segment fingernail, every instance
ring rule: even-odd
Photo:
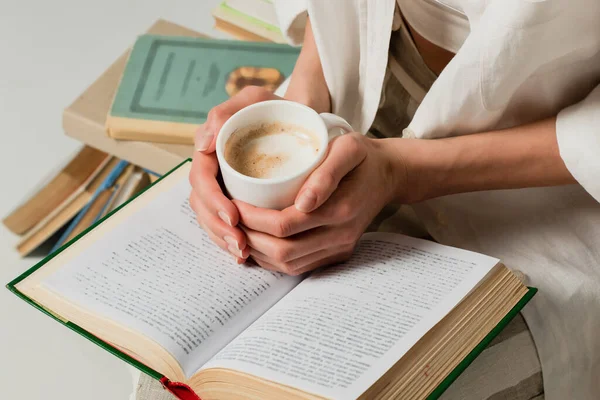
[[[237,250],[241,250],[239,245],[238,241],[234,238],[230,236],[224,236],[224,240],[228,245],[235,246],[235,247]]]
[[[199,127],[195,134],[195,147],[197,151],[203,151],[207,150],[212,142],[214,135],[203,126]]]
[[[314,192],[310,189],[305,189],[296,201],[295,206],[299,211],[304,212],[308,212],[312,210],[316,204],[317,198]]]
[[[231,222],[231,220],[228,215],[224,212],[223,211],[219,211],[218,214],[219,218],[223,220],[224,222],[230,226],[233,226]]]
[[[240,258],[243,258],[242,251],[238,249],[232,245],[228,245],[228,250],[234,255]]]

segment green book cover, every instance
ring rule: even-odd
[[[163,375],[99,338],[76,324],[64,320],[42,305],[31,299],[17,289],[16,285],[41,268],[47,263],[105,220],[155,185],[185,163],[192,161],[187,159],[132,198],[108,214],[67,243],[6,285],[7,289],[29,304],[68,328],[76,332],[115,356],[160,382],[170,390],[174,387],[178,387],[177,383],[170,383]],[[508,324],[534,296],[537,292],[537,288],[529,287],[528,291],[500,322],[486,336],[437,387],[426,399],[433,400],[439,398],[442,394]],[[186,387],[184,391],[190,389]]]
[[[301,49],[284,44],[247,42],[201,38],[154,35],[147,34],[138,38],[131,52],[107,118],[108,135],[118,139],[152,139],[152,135],[169,135],[171,126],[175,137],[189,134],[189,129],[182,133],[178,131],[176,125],[189,125],[194,128],[205,121],[211,108],[223,102],[247,85],[262,86],[273,92],[292,72]],[[147,126],[140,126],[139,121],[145,121]]]

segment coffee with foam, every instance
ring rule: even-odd
[[[225,144],[224,157],[228,164],[239,173],[250,177],[267,179],[289,177],[308,168],[317,158],[320,147],[319,139],[316,134],[300,126],[278,122],[271,122],[254,125],[239,129],[232,133]]]

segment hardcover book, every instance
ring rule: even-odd
[[[65,201],[51,211],[37,224],[24,235],[22,236],[17,244],[16,248],[21,256],[27,256],[50,239],[73,219],[81,210],[85,208],[87,203],[92,200],[95,193],[110,173],[111,170],[119,161],[110,155],[97,171],[91,180],[77,190]]]
[[[398,234],[365,233],[350,260],[303,276],[289,276],[265,270],[251,264],[239,265],[214,245],[198,225],[188,202],[190,160],[184,162],[129,202],[123,204],[8,285],[9,289],[22,299],[157,380],[180,399],[198,400],[254,398],[267,399],[436,399],[534,295],[537,290],[526,286],[499,260],[480,254]]]
[[[193,154],[193,146],[189,145],[117,140],[108,136],[106,132],[106,120],[130,53],[129,48],[87,88],[63,111],[63,127],[67,135],[81,142],[126,161],[159,174],[164,174]],[[199,33],[165,20],[158,20],[148,29],[147,33],[153,34],[179,36],[200,37]]]
[[[178,37],[146,34],[138,38],[131,52],[106,122],[106,128],[109,136],[115,139],[188,144],[193,143],[194,132],[206,119],[210,109],[226,100],[247,85],[263,86],[273,91],[291,74],[300,50],[284,44],[243,42],[202,38]]]
[[[115,192],[118,188],[123,180],[127,179],[134,167],[126,162],[121,160],[114,165],[107,173],[105,180],[98,185],[90,200],[70,223],[55,244],[51,251],[54,251],[61,247],[65,242],[72,239],[88,227],[92,225],[109,205]]]
[[[47,179],[39,190],[28,198],[24,203],[4,218],[3,222],[8,229],[17,234],[22,235],[34,229],[55,211],[66,207],[78,193],[82,192],[102,169],[109,159],[109,155],[88,146],[83,146],[72,159],[55,174]]]

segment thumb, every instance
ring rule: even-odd
[[[206,122],[198,127],[195,137],[195,150],[205,154],[209,154],[215,151],[216,145],[216,138],[221,128],[230,117],[238,111],[248,105],[252,104],[250,99],[242,99],[247,101],[243,102],[238,98],[232,98],[214,107],[209,111]]]
[[[331,142],[329,152],[322,164],[311,174],[300,190],[295,202],[295,206],[298,211],[306,213],[313,211],[325,203],[334,192],[343,178],[355,168],[360,165],[366,156],[367,152],[359,134],[345,134],[335,139]]]
[[[208,121],[198,127],[195,133],[195,139],[194,143],[196,151],[198,151],[207,154],[213,152],[215,149],[216,135],[214,135],[212,130],[207,127]]]

